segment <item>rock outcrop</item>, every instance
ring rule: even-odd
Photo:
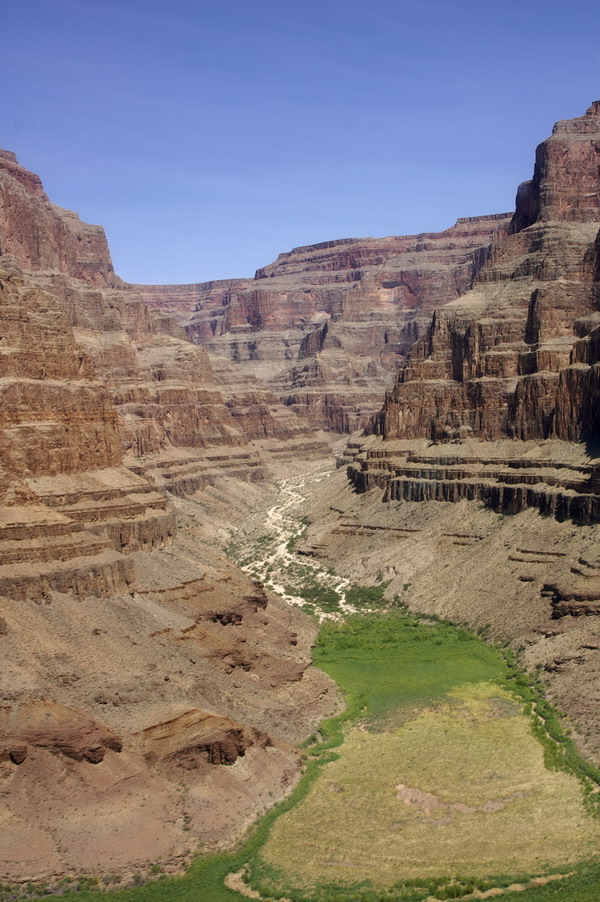
[[[76,213],[51,204],[43,188],[40,178],[20,165],[13,153],[0,149],[0,256],[11,254],[25,270],[59,272],[98,286],[121,285],[121,281],[115,276],[105,235],[101,227],[82,222]]]
[[[430,437],[433,441],[469,434],[491,441],[506,436],[523,440],[553,438],[576,442],[594,437],[596,426],[593,416],[598,342],[598,235],[600,221],[598,163],[600,140],[600,105],[594,104],[582,118],[556,124],[553,135],[538,148],[533,180],[520,187],[509,235],[494,247],[490,260],[481,268],[471,292],[435,312],[427,334],[414,345],[377,422],[375,431],[386,438]]]
[[[96,764],[102,762],[108,748],[120,753],[122,749],[122,742],[118,737],[80,712],[65,708],[57,703],[41,699],[27,702],[17,707],[9,706],[0,710],[0,736],[10,736],[11,740],[0,745],[0,761],[8,758],[14,765],[21,765],[26,759],[31,750],[38,748],[47,749],[78,762],[85,761]]]
[[[264,732],[249,728],[230,719],[195,710],[191,710],[163,724],[158,724],[146,729],[143,734],[143,739],[147,747],[146,758],[153,763],[160,760],[163,764],[175,764],[188,770],[195,770],[198,766],[198,758],[213,765],[234,764],[237,759],[244,756],[247,750],[255,745],[265,747],[272,744],[270,737]]]
[[[391,460],[387,496],[401,498],[479,499],[509,513],[532,505],[544,512],[585,522],[598,520],[598,467],[583,455],[575,469],[560,464],[561,452],[556,452],[556,441],[597,443],[598,427],[600,314],[598,301],[600,203],[599,194],[600,105],[595,103],[582,118],[556,124],[553,135],[538,148],[533,180],[520,187],[508,235],[496,243],[471,288],[463,297],[435,310],[428,332],[413,345],[380,414],[374,419],[373,432],[386,440],[373,456]],[[358,486],[370,484],[371,450],[365,449],[366,459],[350,471]],[[438,447],[423,458],[403,442],[426,438]],[[503,447],[500,457],[480,442],[497,442],[506,438],[513,440]],[[525,442],[539,443],[533,461]]]

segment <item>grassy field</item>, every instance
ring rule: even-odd
[[[401,611],[384,615],[359,615],[347,618],[343,625],[328,623],[322,627],[313,657],[316,665],[327,672],[349,696],[361,695],[365,699],[371,721],[443,697],[455,687],[464,683],[503,679],[505,672],[504,659],[500,650],[484,642],[472,633],[446,624],[433,622],[425,624]]]
[[[544,747],[536,740],[520,700],[507,690],[507,664],[501,652],[465,631],[439,623],[423,624],[404,614],[351,618],[343,625],[325,625],[314,658],[348,692],[361,695],[367,706],[363,722],[348,731],[339,758],[325,765],[306,797],[274,824],[253,873],[263,889],[288,892],[295,886],[297,898],[327,898],[367,898],[371,888],[395,888],[391,898],[426,898],[439,877],[439,899],[447,892],[461,894],[473,887],[505,886],[554,869],[572,870],[573,863],[593,857],[600,840],[600,824],[586,812],[581,785],[574,775],[544,767]],[[518,894],[522,900],[532,893],[552,893],[551,884]]]

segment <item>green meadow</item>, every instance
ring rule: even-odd
[[[281,893],[291,899],[452,898],[518,883],[528,886],[531,880],[561,869],[570,873],[579,862],[591,861],[600,843],[600,822],[591,816],[589,800],[595,787],[582,768],[578,774],[566,764],[572,759],[558,747],[568,745],[568,738],[533,735],[532,723],[535,692],[503,652],[463,629],[400,612],[350,617],[343,623],[323,626],[314,661],[329,673],[362,710],[356,722],[346,726],[344,740],[334,759],[324,764],[306,796],[275,822],[251,872],[261,895]],[[524,891],[552,892],[554,885]],[[538,734],[544,725],[536,714]]]

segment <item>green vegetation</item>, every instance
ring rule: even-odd
[[[301,526],[300,530],[292,535],[287,542],[287,548],[288,552],[293,553],[299,543],[305,536],[310,522],[308,518],[304,516],[300,520]]]
[[[571,873],[574,863],[593,858],[600,838],[600,825],[586,814],[578,784],[571,775],[582,762],[564,755],[552,761],[554,770],[545,769],[548,742],[553,750],[558,742],[550,735],[542,749],[532,734],[531,724],[544,726],[540,716],[526,717],[514,685],[525,691],[529,684],[509,656],[466,631],[438,621],[421,622],[404,612],[349,617],[344,624],[325,624],[314,658],[348,693],[362,713],[360,726],[347,731],[342,749],[321,770],[307,795],[275,823],[259,856],[251,862],[252,882],[265,898],[288,898],[294,900],[411,900],[460,898],[476,889],[505,888],[518,881],[529,892],[539,893],[542,887],[529,888],[531,876],[548,874],[555,865]],[[544,888],[551,892],[563,879]]]
[[[508,892],[501,897],[502,902],[545,902],[598,902],[600,882],[600,863],[587,864],[570,869],[576,873],[561,880],[530,888],[523,892]]]
[[[468,631],[440,622],[425,625],[412,615],[397,610],[384,615],[355,615],[347,618],[343,624],[327,623],[322,627],[314,654],[315,664],[329,674],[349,695],[364,694],[372,717],[378,717],[393,710],[414,707],[445,695],[454,687],[463,683],[502,679],[504,672],[504,660],[500,650],[483,642]]]
[[[242,871],[264,899],[287,899],[293,902],[414,902],[462,898],[476,891],[502,890],[505,902],[599,902],[600,864],[594,861],[600,838],[600,823],[589,815],[600,814],[600,772],[579,755],[556,710],[545,700],[541,683],[520,671],[514,655],[438,618],[419,619],[409,614],[400,597],[386,601],[384,574],[380,572],[376,586],[350,586],[345,600],[362,613],[322,625],[313,660],[335,680],[347,697],[343,714],[326,721],[304,746],[305,774],[291,796],[265,815],[236,852],[197,857],[183,877],[167,877],[156,864],[144,875],[136,873],[126,882],[116,875],[104,877],[101,888],[94,878],[67,878],[53,886],[0,886],[0,902],[57,894],[66,902],[240,902],[246,897],[225,885],[226,876]],[[265,534],[251,541],[232,539],[227,550],[230,557],[259,577],[285,583],[286,594],[303,597],[309,614],[340,613],[339,576],[296,556],[282,564],[271,559],[279,538]],[[309,523],[305,518],[287,543],[287,551],[293,554]],[[536,875],[550,877],[554,871],[561,878],[533,886]],[[518,892],[507,889],[516,882],[524,888]]]
[[[312,608],[315,612],[321,611],[329,613],[338,612],[340,609],[340,595],[335,589],[325,586],[315,581],[311,581],[303,584],[295,590],[295,594],[299,595],[304,598],[307,606]]]
[[[385,599],[384,594],[385,590],[389,584],[389,581],[385,582],[381,582],[376,586],[360,586],[356,585],[349,588],[346,592],[346,602],[350,605],[358,609],[365,608],[382,608],[389,607],[390,603]]]
[[[561,723],[558,711],[545,699],[541,682],[522,671],[519,667],[513,652],[506,650],[505,655],[507,666],[506,684],[523,700],[525,712],[531,716],[534,735],[543,746],[545,766],[551,770],[562,770],[577,777],[583,785],[586,805],[591,814],[600,817],[600,770],[580,754]]]

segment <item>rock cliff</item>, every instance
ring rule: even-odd
[[[363,457],[351,470],[352,479],[363,489],[376,480],[391,498],[478,499],[510,513],[532,506],[558,517],[593,523],[600,517],[597,465],[582,446],[577,462],[570,447],[559,443],[586,442],[588,450],[597,443],[600,316],[598,301],[600,105],[595,102],[583,117],[556,124],[552,136],[538,147],[533,179],[520,187],[509,233],[497,243],[476,277],[471,291],[434,312],[428,331],[413,346],[371,430],[385,441],[376,448],[365,448]],[[416,449],[410,442],[426,438],[433,447]]]
[[[120,285],[120,280],[115,276],[103,228],[82,222],[76,213],[51,204],[43,188],[40,178],[21,166],[12,152],[0,150],[0,255],[13,255],[23,268],[29,270],[59,272],[96,285]]]
[[[273,391],[288,408],[308,418],[313,426],[345,433],[363,427],[379,406],[383,392],[392,382],[396,368],[411,344],[426,328],[433,309],[465,293],[490,253],[490,246],[504,234],[509,222],[509,213],[469,219],[460,219],[446,232],[377,239],[346,239],[300,248],[281,254],[274,263],[258,270],[253,280],[234,280],[184,286],[136,286],[148,303],[175,314],[193,341],[228,363],[228,379],[253,377]]]
[[[490,441],[506,436],[519,439],[557,438],[572,442],[594,438],[597,429],[594,417],[598,334],[598,234],[600,221],[598,164],[600,151],[600,104],[594,104],[582,118],[556,124],[553,135],[537,149],[534,178],[520,187],[509,235],[497,243],[468,293],[435,312],[427,333],[414,345],[377,421],[375,431],[386,438],[428,437],[434,440],[470,434]]]
[[[468,623],[520,648],[522,664],[542,674],[550,697],[571,719],[578,744],[598,762],[600,758],[600,738],[597,618],[600,607],[600,567],[596,551],[600,537],[599,397],[600,103],[594,103],[583,117],[559,123],[537,150],[533,179],[518,188],[515,212],[506,235],[496,241],[468,292],[434,311],[428,328],[412,347],[366,436],[347,447],[348,474],[359,495],[336,500],[306,539],[347,576],[389,579],[389,589],[414,609]]]

